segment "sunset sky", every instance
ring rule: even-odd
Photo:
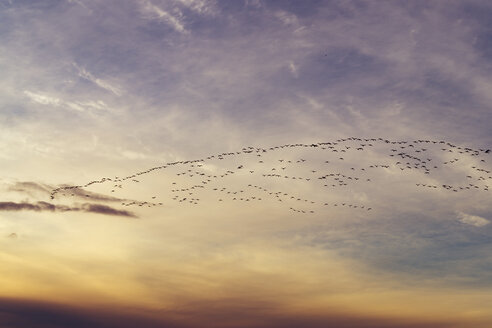
[[[492,71],[492,2],[485,1],[203,0],[0,0],[0,326],[21,328],[110,327],[232,327],[237,328],[302,327],[373,328],[380,327],[492,327]]]

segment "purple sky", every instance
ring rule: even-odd
[[[440,319],[456,312],[456,322],[467,320],[483,328],[492,323],[492,297],[492,277],[492,202],[489,177],[479,181],[484,192],[450,194],[443,191],[420,193],[414,189],[415,182],[438,185],[461,183],[460,177],[477,173],[475,167],[491,170],[492,155],[484,152],[477,158],[460,155],[458,164],[428,177],[400,174],[390,169],[376,176],[373,189],[354,189],[328,195],[332,199],[344,196],[348,201],[373,204],[375,210],[370,216],[337,211],[317,213],[311,221],[267,203],[250,208],[212,202],[197,210],[170,205],[159,209],[119,208],[120,201],[152,199],[172,177],[144,180],[128,194],[114,194],[109,190],[87,188],[88,197],[49,205],[49,192],[56,187],[81,184],[107,176],[123,176],[169,162],[201,158],[215,153],[239,151],[245,146],[266,147],[294,143],[318,143],[350,137],[402,140],[443,140],[459,147],[487,150],[492,146],[492,3],[488,1],[455,1],[175,0],[46,0],[40,1],[0,0],[0,189],[0,268],[0,283],[19,285],[0,293],[0,297],[82,304],[85,296],[104,295],[100,300],[155,310],[157,304],[173,309],[204,302],[203,294],[212,293],[220,306],[230,296],[242,313],[248,315],[246,300],[276,304],[278,312],[293,313],[294,301],[279,305],[269,297],[276,295],[307,301],[302,311],[324,312],[319,304],[335,304],[345,313],[382,316],[400,310],[391,304],[406,298],[416,301],[401,305],[418,309],[419,299],[450,300],[450,306],[426,313],[418,319]],[[388,161],[379,149],[348,159],[360,167]],[[269,186],[316,198],[319,192],[308,186],[273,184]],[[288,296],[283,288],[247,282],[273,279],[266,274],[281,274],[277,284],[288,284]],[[106,292],[111,262],[123,271]],[[306,271],[301,276],[292,266],[288,256],[305,262]],[[434,162],[454,160],[436,148],[431,149]],[[205,167],[210,173],[235,164],[224,161]],[[331,263],[336,270],[333,282],[321,279]],[[362,309],[373,300],[381,303],[381,312]],[[327,297],[340,280],[339,301]],[[232,188],[245,181],[231,180],[225,186]],[[56,279],[49,291],[38,287]],[[259,292],[258,300],[246,292],[250,288]],[[464,294],[470,304],[458,307]],[[176,270],[169,273],[161,263],[167,263]],[[220,292],[210,286],[221,279]],[[403,318],[416,318],[416,313],[407,311]],[[146,272],[156,264],[155,277]],[[63,291],[60,297],[42,296]],[[228,215],[240,224],[231,225]],[[401,289],[409,294],[391,294]],[[306,283],[297,289],[295,281]]]

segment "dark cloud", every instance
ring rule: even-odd
[[[42,194],[49,194],[52,188],[54,187],[40,183],[33,182],[27,181],[23,181],[25,182],[17,182],[9,187],[8,190],[10,191],[17,192],[29,195],[29,196],[34,197],[38,196]]]
[[[39,202],[38,204],[24,203],[26,202],[21,203],[9,202],[0,202],[0,210],[5,211],[14,211],[29,210],[38,211],[49,210],[53,211],[53,209],[49,206],[44,206],[43,202]]]
[[[63,195],[64,194],[68,196],[75,197],[82,197],[87,200],[99,201],[104,202],[120,202],[126,200],[119,198],[105,195],[85,190],[79,188],[75,188],[75,189],[68,190],[64,193],[60,193]],[[63,186],[66,187],[66,185]]]
[[[0,299],[0,324],[2,327],[31,328],[64,328],[68,327],[75,328],[109,328],[113,327],[124,328],[137,327],[160,328],[178,328],[183,326],[161,320],[152,319],[143,315],[129,314],[131,311],[106,311],[93,309],[89,310],[85,309],[43,302],[39,302],[19,300]]]
[[[111,207],[103,205],[86,203],[81,205],[80,207],[71,207],[64,205],[57,205],[42,201],[39,201],[35,203],[21,202],[22,203],[11,202],[0,202],[0,211],[20,211],[27,210],[40,212],[41,211],[61,212],[74,211],[79,211],[109,215],[131,217],[137,217],[134,213],[128,211],[115,209]]]
[[[51,186],[39,183],[27,181],[28,182],[18,182],[9,188],[9,190],[14,191],[24,192],[31,191],[35,190],[45,192],[50,192],[52,188]]]
[[[275,314],[269,313],[268,309],[254,304],[246,304],[242,303],[238,306],[225,303],[234,303],[234,299],[227,302],[209,302],[203,307],[199,306],[190,311],[182,310],[176,312],[172,311],[150,312],[138,312],[128,309],[92,309],[72,307],[52,303],[5,299],[0,299],[0,324],[3,326],[21,328],[27,327],[32,328],[68,328],[108,328],[113,327],[124,328],[128,327],[167,328],[219,327],[278,328],[304,327],[309,328],[319,327],[328,328],[332,327],[343,328],[387,328],[391,327],[410,328],[447,328],[458,327],[458,323],[445,322],[437,320],[430,321],[383,319],[344,314],[340,315],[335,314],[319,315]]]
[[[99,204],[85,204],[82,206],[82,210],[89,212],[97,213],[106,215],[125,216],[132,217],[136,217],[134,213],[124,210],[118,210],[108,206]]]
[[[15,239],[19,236],[15,233],[12,233],[8,235],[8,238]]]

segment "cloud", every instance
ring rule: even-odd
[[[36,191],[44,193],[49,194],[53,188],[51,186],[39,183],[27,181],[23,181],[25,182],[17,182],[10,186],[9,186],[8,190],[11,191],[21,192],[26,193],[31,193],[32,191]]]
[[[80,0],[68,0],[68,3],[72,3],[70,4],[74,3],[86,9],[88,9],[86,5]]]
[[[6,202],[0,202],[0,211],[19,211],[23,210],[44,211],[53,211],[57,208],[56,207],[55,205],[44,202],[41,201],[34,204],[23,202],[24,203]],[[65,210],[64,206],[59,208],[61,211],[61,209]]]
[[[78,207],[72,207],[64,205],[57,205],[43,201],[39,201],[34,203],[23,202],[19,203],[15,202],[0,202],[0,211],[26,211],[24,210],[40,212],[44,211],[57,212],[82,211],[82,212],[95,213],[106,215],[129,217],[135,218],[137,217],[134,213],[124,210],[119,210],[105,205],[86,203]]]
[[[284,25],[288,26],[299,27],[299,22],[297,17],[293,14],[287,13],[289,12],[280,11],[275,13],[275,17],[276,17],[284,23]]]
[[[176,31],[184,34],[188,33],[180,19],[181,14],[178,10],[175,16],[155,5],[150,1],[143,1],[139,4],[141,4],[141,11],[145,18],[151,20],[155,20],[162,21],[172,27]],[[200,8],[199,6],[195,6],[195,8]]]
[[[17,182],[12,185],[8,187],[8,191],[12,191],[17,192],[24,193],[34,197],[36,193],[40,193],[46,195],[50,195],[55,188],[49,185],[35,182],[27,181],[22,182]],[[128,201],[128,200],[85,190],[78,188],[70,188],[65,191],[66,196],[82,198],[86,200],[98,201],[107,202],[117,202]],[[58,188],[70,187],[70,186],[63,184]],[[61,196],[65,193],[61,192]]]
[[[104,101],[100,100],[94,101],[69,101],[65,100],[49,95],[37,92],[33,92],[25,89],[24,93],[32,102],[37,103],[43,105],[50,105],[56,107],[63,107],[82,112],[88,110],[101,110],[105,111],[109,110],[109,108]]]
[[[9,326],[21,328],[41,328],[45,327],[60,328],[70,327],[77,328],[84,328],[88,327],[97,328],[102,328],[117,327],[124,328],[137,327],[160,328],[183,328],[184,326],[176,324],[165,318],[158,319],[148,315],[140,313],[134,313],[134,310],[116,309],[106,309],[86,308],[43,302],[23,300],[0,299],[0,321],[3,326]]]
[[[216,14],[216,1],[210,0],[178,0],[179,3],[197,13],[203,15],[212,15]]]
[[[83,204],[81,208],[83,211],[102,214],[106,215],[123,216],[132,217],[136,218],[136,215],[131,212],[124,210],[119,210],[105,205],[97,204]]]
[[[72,64],[77,68],[79,77],[80,77],[89,81],[95,84],[99,87],[108,91],[111,92],[117,96],[121,96],[122,95],[122,91],[119,87],[112,84],[105,80],[96,77],[91,73],[84,68],[80,67],[76,64]]]
[[[118,197],[109,196],[102,194],[85,190],[78,188],[73,188],[66,191],[66,195],[69,196],[73,196],[86,199],[87,200],[99,201],[106,202],[118,202],[125,201],[128,199],[116,198]],[[70,186],[64,185],[62,185],[61,188],[65,187],[69,187]]]
[[[472,215],[464,213],[458,213],[458,220],[463,223],[477,227],[482,227],[487,225],[491,222],[490,221],[482,217],[474,215]]]
[[[298,70],[295,64],[293,63],[295,62],[290,61],[289,64],[289,69],[293,75],[297,78],[299,76],[298,74]]]
[[[260,8],[262,7],[262,3],[261,0],[245,0],[245,5],[246,7],[251,6],[251,7]]]
[[[38,93],[35,93],[27,90],[23,93],[27,96],[34,102],[45,105],[50,105],[59,106],[63,103],[60,99]]]

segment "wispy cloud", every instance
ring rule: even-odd
[[[34,102],[37,103],[44,105],[48,105],[59,106],[64,103],[63,101],[55,97],[53,97],[43,94],[33,92],[26,90],[25,89],[24,93],[26,96]]]
[[[48,196],[53,188],[53,187],[44,184],[33,182],[26,181],[24,182],[17,182],[12,185],[9,186],[7,190],[13,192],[17,192],[29,195],[34,197],[37,193],[43,194]]]
[[[178,2],[187,8],[188,8],[200,14],[205,15],[212,15],[216,14],[216,1],[212,0],[178,0]]]
[[[43,105],[66,108],[77,111],[81,112],[93,110],[98,111],[107,111],[110,109],[103,100],[91,101],[69,101],[65,100],[43,93],[36,92],[25,90],[24,93],[32,102],[37,103]]]
[[[84,68],[83,67],[79,67],[76,63],[72,64],[77,68],[79,77],[80,77],[89,81],[93,83],[99,87],[108,91],[111,92],[117,96],[121,96],[122,92],[121,88],[107,81],[96,77],[91,73]]]
[[[87,7],[82,0],[67,0],[69,4],[70,2],[71,4],[74,3],[86,9],[88,9]]]
[[[298,78],[298,70],[295,64],[293,63],[295,62],[290,61],[288,66],[290,71],[293,75],[294,77]]]
[[[464,213],[458,213],[458,220],[463,223],[477,227],[483,227],[491,223],[490,222],[490,221],[482,217],[476,215],[472,215]]]
[[[291,13],[290,13],[283,11],[279,11],[274,14],[276,18],[283,22],[286,26],[292,26],[298,28],[299,26],[299,22],[297,16]]]
[[[171,27],[178,32],[185,34],[189,33],[186,29],[180,18],[182,15],[178,8],[174,8],[174,15],[152,3],[151,1],[140,1],[141,7],[140,8],[144,18],[152,20],[156,20],[161,21],[167,24]],[[200,8],[199,6],[194,8]],[[192,4],[190,1],[190,5]]]

